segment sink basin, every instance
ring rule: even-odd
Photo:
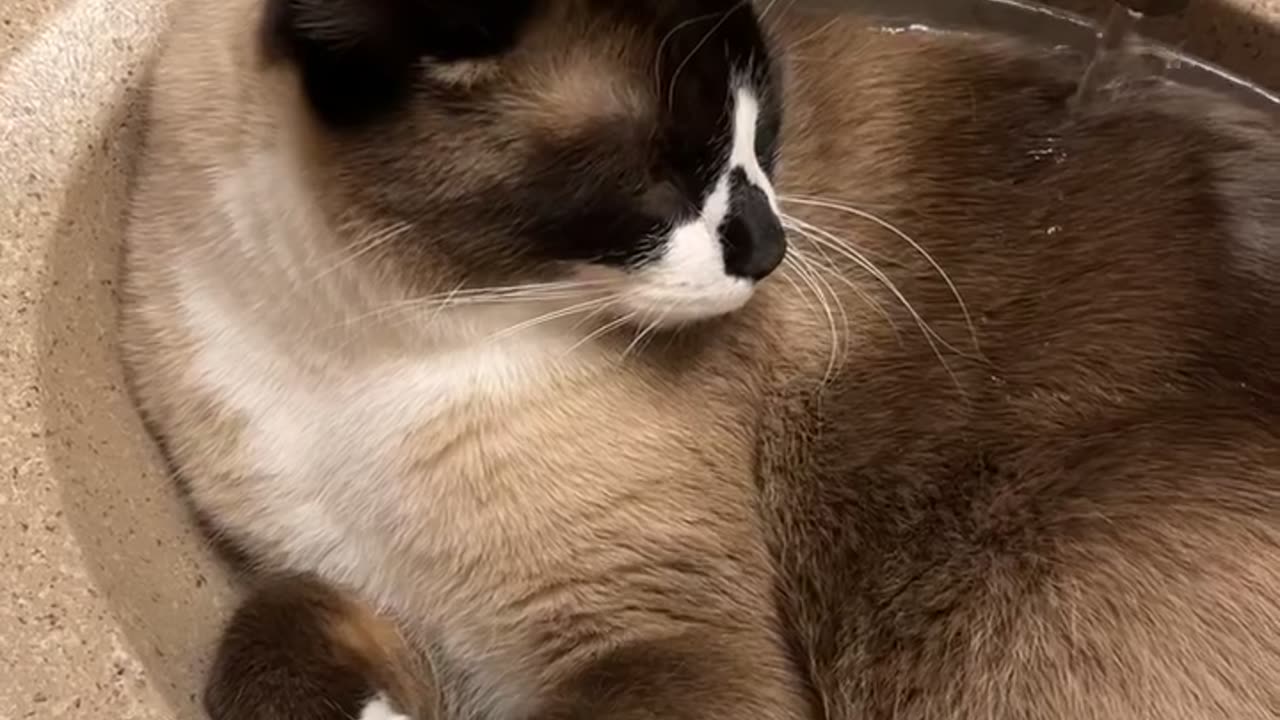
[[[207,551],[130,404],[115,356],[115,281],[131,165],[139,140],[142,77],[171,7],[169,0],[4,0],[0,15],[0,335],[6,340],[0,348],[0,587],[0,718],[160,720],[199,718],[197,694],[207,655],[235,595],[232,579]],[[1157,71],[1184,82],[1217,87],[1259,106],[1274,107],[1278,100],[1260,87],[1280,85],[1280,47],[1257,46],[1257,37],[1275,37],[1257,9],[1280,24],[1280,0],[1235,0],[1214,10],[1227,19],[1216,25],[1164,20],[1150,26],[1152,33],[1227,62],[1258,86],[1157,44],[1147,49]],[[871,13],[887,28],[954,30],[996,29],[1084,52],[1093,32],[1071,9],[1089,11],[1092,2],[1064,0],[1057,10],[1013,0],[808,0],[804,11],[843,9]]]

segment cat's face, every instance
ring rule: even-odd
[[[682,322],[724,314],[740,307],[782,260],[786,245],[771,181],[782,122],[777,74],[750,1],[726,0],[269,0],[266,38],[274,59],[297,66],[324,145],[326,182],[363,219],[413,225],[397,239],[397,262],[430,275],[436,285],[469,279],[491,285],[581,278],[613,288],[621,309]]]

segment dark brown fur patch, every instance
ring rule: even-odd
[[[1280,369],[1280,277],[1239,250],[1277,257],[1280,234],[1256,165],[1247,184],[1226,182],[1247,156],[1274,154],[1280,135],[1221,118],[1220,100],[1156,86],[1135,86],[1076,111],[1067,104],[1077,70],[1023,48],[985,48],[967,39],[880,37],[837,30],[806,42],[792,105],[805,113],[784,152],[788,174],[780,192],[873,209],[925,245],[962,294],[974,323],[976,347],[953,293],[926,260],[901,239],[834,209],[792,204],[785,209],[854,242],[878,262],[937,335],[933,345],[900,304],[869,280],[863,288],[886,306],[900,336],[858,348],[821,398],[785,390],[775,398],[761,480],[784,579],[784,605],[830,719],[1015,719],[1267,718],[1280,709]],[[823,63],[852,63],[867,62],[859,77],[830,80]],[[1260,215],[1241,233],[1241,206]]]
[[[265,582],[237,610],[224,634],[205,693],[205,705],[213,720],[344,720],[358,717],[370,701],[380,696],[417,720],[429,720],[430,715],[418,715],[431,709],[431,674],[406,646],[393,625],[356,600],[312,579],[290,578]]]

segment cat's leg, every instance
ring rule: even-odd
[[[393,625],[354,599],[317,581],[299,578],[272,581],[254,592],[236,612],[223,636],[205,693],[205,706],[212,720],[434,720],[430,702],[430,672],[418,662]]]

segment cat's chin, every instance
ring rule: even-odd
[[[717,288],[712,291],[684,291],[667,287],[657,288],[635,286],[623,292],[618,304],[621,315],[633,318],[635,323],[646,327],[673,328],[709,320],[728,315],[739,310],[749,302],[755,291],[754,282],[740,281],[722,288]]]
[[[579,272],[579,278],[608,286],[606,292],[614,297],[615,314],[643,327],[674,328],[728,315],[743,308],[756,293],[757,283],[749,279],[734,277],[721,272],[687,276],[661,268],[649,268],[627,271],[595,267]]]

